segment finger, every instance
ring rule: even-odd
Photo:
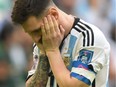
[[[47,35],[48,34],[50,33],[49,24],[47,18],[45,16],[44,21],[44,29]]]
[[[45,37],[46,36],[46,32],[43,24],[41,25],[42,37]]]
[[[48,20],[49,26],[51,33],[54,33],[55,32],[54,27],[53,21],[50,15],[48,15]]]
[[[54,16],[52,16],[52,18],[54,25],[54,29],[56,32],[60,32],[59,29],[58,24]]]

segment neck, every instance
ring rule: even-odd
[[[70,15],[67,14],[60,10],[58,11],[60,11],[59,18],[59,22],[63,27],[65,30],[65,35],[66,37],[69,33],[73,25],[74,21],[74,16]]]

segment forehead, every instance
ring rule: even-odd
[[[42,23],[42,19],[40,18],[38,18],[34,16],[30,16],[22,25],[25,31],[26,32],[30,32],[34,30],[35,29],[40,28],[40,26]]]

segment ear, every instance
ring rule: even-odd
[[[53,7],[52,6],[49,10],[49,13],[47,14],[53,15],[56,19],[57,21],[59,16],[57,9]]]

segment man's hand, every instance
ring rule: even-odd
[[[59,49],[59,47],[64,37],[64,33],[65,31],[63,27],[62,26],[62,25],[59,26],[57,22],[57,21],[54,16],[49,15],[43,19],[43,23],[45,23],[41,26],[42,32],[42,40],[44,48],[44,49],[46,52],[49,51],[53,51],[57,49]]]

